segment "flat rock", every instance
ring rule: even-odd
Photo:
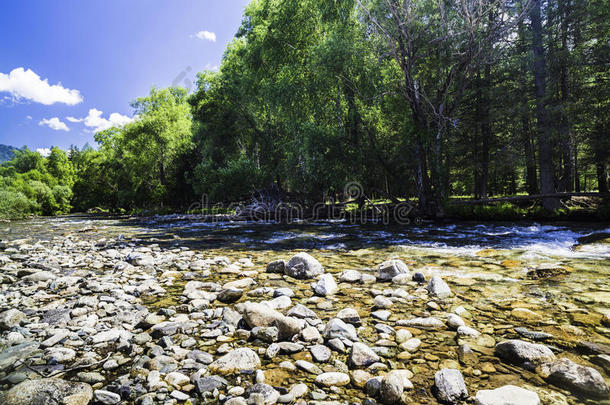
[[[327,387],[338,386],[342,386],[346,385],[350,383],[350,378],[348,374],[339,372],[326,372],[328,373],[323,373],[317,376],[315,380],[316,383]]]
[[[415,328],[428,330],[441,329],[445,327],[445,324],[440,320],[436,318],[432,317],[419,317],[406,320],[400,320],[395,323],[399,326],[411,327]]]
[[[478,391],[475,397],[475,405],[540,405],[540,400],[537,393],[523,388],[512,385],[508,385],[492,390],[482,390]]]
[[[510,363],[522,364],[527,362],[537,364],[555,360],[555,356],[549,348],[541,344],[536,344],[514,339],[501,342],[496,345],[495,350],[497,356]]]
[[[542,374],[547,376],[548,381],[557,386],[593,398],[609,398],[610,390],[601,374],[593,368],[580,365],[566,358],[561,358],[556,361],[542,365]]]
[[[39,347],[39,343],[35,342],[25,342],[8,348],[0,352],[0,371],[6,370],[10,368],[19,360],[25,360],[35,353]]]
[[[26,404],[33,405],[60,404],[65,405],[87,405],[91,400],[93,396],[93,391],[90,385],[83,383],[70,382],[61,379],[51,378],[27,380],[20,383],[12,388],[4,394],[4,398],[0,402],[4,405],[22,405]]]

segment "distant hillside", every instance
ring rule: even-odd
[[[11,146],[0,144],[0,163],[10,160],[14,155],[14,151],[18,149],[16,148]]]

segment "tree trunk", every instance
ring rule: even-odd
[[[560,191],[572,192],[574,188],[574,153],[573,142],[567,108],[570,96],[568,64],[569,49],[568,48],[568,32],[569,4],[564,4],[567,0],[559,0],[558,4],[559,10],[559,16],[561,19],[561,46],[562,48],[560,60],[560,80],[561,102],[559,128],[559,134],[562,151],[563,169]]]
[[[542,194],[550,194],[555,192],[550,130],[546,105],[546,64],[543,43],[541,13],[541,0],[533,0],[530,12],[532,36],[532,44],[534,60],[533,67],[533,71],[535,86],[536,104],[537,126],[540,179],[540,189]],[[548,210],[554,210],[561,207],[559,199],[547,198],[543,200],[543,207]]]
[[[484,76],[482,78],[480,72],[477,73],[478,78],[477,94],[478,104],[477,113],[480,126],[481,141],[480,162],[479,187],[478,187],[480,198],[484,199],[488,197],[488,183],[489,161],[489,148],[491,135],[490,114],[489,80],[490,72],[490,67],[486,64]]]

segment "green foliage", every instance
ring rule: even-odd
[[[67,153],[53,147],[48,159],[26,148],[14,151],[14,157],[0,166],[0,190],[5,196],[3,216],[45,215],[94,209],[101,211],[158,212],[186,209],[206,194],[212,204],[246,199],[254,190],[271,186],[311,201],[340,196],[346,182],[360,181],[368,196],[431,199],[425,204],[442,207],[452,195],[483,197],[537,192],[540,171],[537,109],[532,68],[532,32],[527,19],[519,20],[522,4],[507,0],[454,2],[379,0],[253,0],[246,8],[238,33],[225,51],[219,71],[199,72],[196,91],[190,95],[182,88],[151,89],[149,94],[132,102],[134,122],[94,134],[98,147],[73,148]],[[609,7],[606,0],[542,2],[543,37],[547,66],[545,106],[550,118],[549,128],[543,128],[551,137],[553,178],[557,191],[606,190],[608,184],[610,79],[607,67]],[[449,215],[481,219],[512,219],[544,214],[540,211],[505,203],[487,206],[446,206]],[[571,208],[558,214],[569,216],[581,211]],[[501,28],[499,19],[516,23]]]
[[[10,219],[13,218],[21,218],[25,217],[33,212],[32,201],[27,198],[23,193],[11,191],[4,189],[0,189],[0,218]]]

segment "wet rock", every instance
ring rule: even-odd
[[[480,334],[481,333],[474,329],[467,326],[460,326],[457,330],[458,335],[461,337],[476,337],[480,335]]]
[[[337,313],[336,317],[342,320],[347,323],[352,324],[356,326],[360,326],[361,322],[361,319],[359,314],[356,309],[350,308],[344,308]]]
[[[324,273],[324,270],[321,264],[312,256],[306,253],[298,253],[290,259],[285,268],[285,274],[298,279],[310,279]]]
[[[537,322],[543,319],[542,315],[541,315],[526,308],[514,308],[511,312],[511,316],[514,318],[524,322]]]
[[[26,315],[22,312],[14,308],[0,313],[0,330],[9,330],[14,327],[19,325],[26,319]]]
[[[338,291],[338,287],[332,275],[327,273],[321,275],[318,280],[314,287],[314,292],[318,295],[322,296],[333,295]]]
[[[402,396],[405,388],[404,384],[404,380],[402,375],[396,371],[390,371],[383,379],[380,386],[379,395],[382,402],[389,405],[398,404],[402,403]]]
[[[527,278],[535,280],[540,279],[545,279],[552,278],[569,274],[570,270],[566,268],[556,264],[548,263],[550,264],[543,264],[534,269],[527,272]]]
[[[115,405],[120,403],[121,399],[120,395],[116,394],[116,393],[105,390],[97,390],[93,393],[96,401],[102,404],[107,405]]]
[[[419,283],[424,283],[426,280],[424,274],[420,272],[415,272],[413,275],[413,276],[412,280]]]
[[[367,367],[372,364],[380,360],[379,356],[365,344],[356,342],[358,343],[354,343],[351,349],[348,360],[350,365],[354,367]]]
[[[393,260],[388,260],[380,264],[378,268],[378,279],[382,281],[387,281],[391,280],[396,276],[402,274],[410,274],[409,270],[406,264],[400,260],[392,259]]]
[[[605,354],[600,354],[595,356],[591,359],[592,363],[596,364],[602,367],[606,372],[606,374],[610,375],[610,356]]]
[[[554,360],[555,356],[549,348],[541,344],[535,344],[519,340],[509,340],[496,344],[495,351],[498,356],[507,362],[517,364],[530,363],[537,364]]]
[[[395,323],[399,326],[403,326],[416,328],[420,329],[429,330],[441,329],[445,327],[445,324],[437,318],[429,317],[423,318],[425,317],[420,317],[407,320],[400,320]]]
[[[286,266],[286,262],[283,260],[276,260],[267,264],[266,268],[266,272],[269,273],[276,273],[283,274],[285,271]]]
[[[251,348],[239,348],[231,351],[209,365],[209,370],[214,373],[227,374],[238,373],[242,371],[253,371],[258,368],[261,364],[259,357]]]
[[[328,339],[337,338],[344,338],[353,341],[357,341],[359,340],[354,326],[350,324],[346,324],[343,320],[336,318],[332,318],[327,324],[324,330],[323,336]]]
[[[447,326],[453,330],[457,330],[460,326],[464,326],[466,325],[464,321],[459,315],[455,314],[449,314],[448,318],[447,319]]]
[[[515,327],[515,332],[522,336],[532,340],[545,340],[549,339],[553,337],[553,335],[548,333],[536,331],[532,331],[524,327],[517,327],[516,329]]]
[[[80,405],[87,405],[91,400],[93,396],[93,392],[90,385],[82,383],[69,382],[61,379],[48,378],[33,380],[26,380],[15,386],[5,393],[1,401],[3,405],[21,405],[28,404],[32,405],[45,404]]]
[[[453,295],[450,288],[444,280],[439,276],[434,276],[430,281],[428,285],[428,290],[429,294],[437,297],[442,299],[443,298],[451,297]]]
[[[457,351],[459,362],[464,365],[473,365],[477,363],[477,357],[475,354],[468,345],[464,344],[463,344],[461,345],[460,345]]]
[[[242,296],[244,291],[242,289],[236,288],[228,288],[223,290],[217,295],[217,300],[223,303],[232,303],[238,300]]]
[[[326,372],[328,373],[323,373],[317,376],[315,380],[316,383],[327,387],[338,386],[342,386],[346,385],[350,383],[350,379],[349,375],[345,373],[335,372]]]
[[[540,400],[538,396],[535,392],[512,385],[507,385],[500,388],[489,390],[482,390],[478,391],[475,397],[475,405],[540,405]]]
[[[412,353],[416,351],[420,347],[421,343],[422,343],[420,339],[416,338],[412,338],[400,344],[400,348],[407,351]]]
[[[35,342],[25,342],[8,348],[0,352],[0,371],[6,370],[10,368],[19,360],[25,360],[36,353],[39,347],[39,344]]]
[[[554,362],[543,364],[541,367],[543,376],[547,376],[548,381],[557,386],[594,398],[609,398],[610,390],[601,374],[593,368],[580,365],[566,358],[562,358]]]
[[[435,374],[435,384],[436,394],[439,400],[443,402],[454,404],[468,397],[468,392],[462,375],[460,371],[455,369],[442,369]]]

